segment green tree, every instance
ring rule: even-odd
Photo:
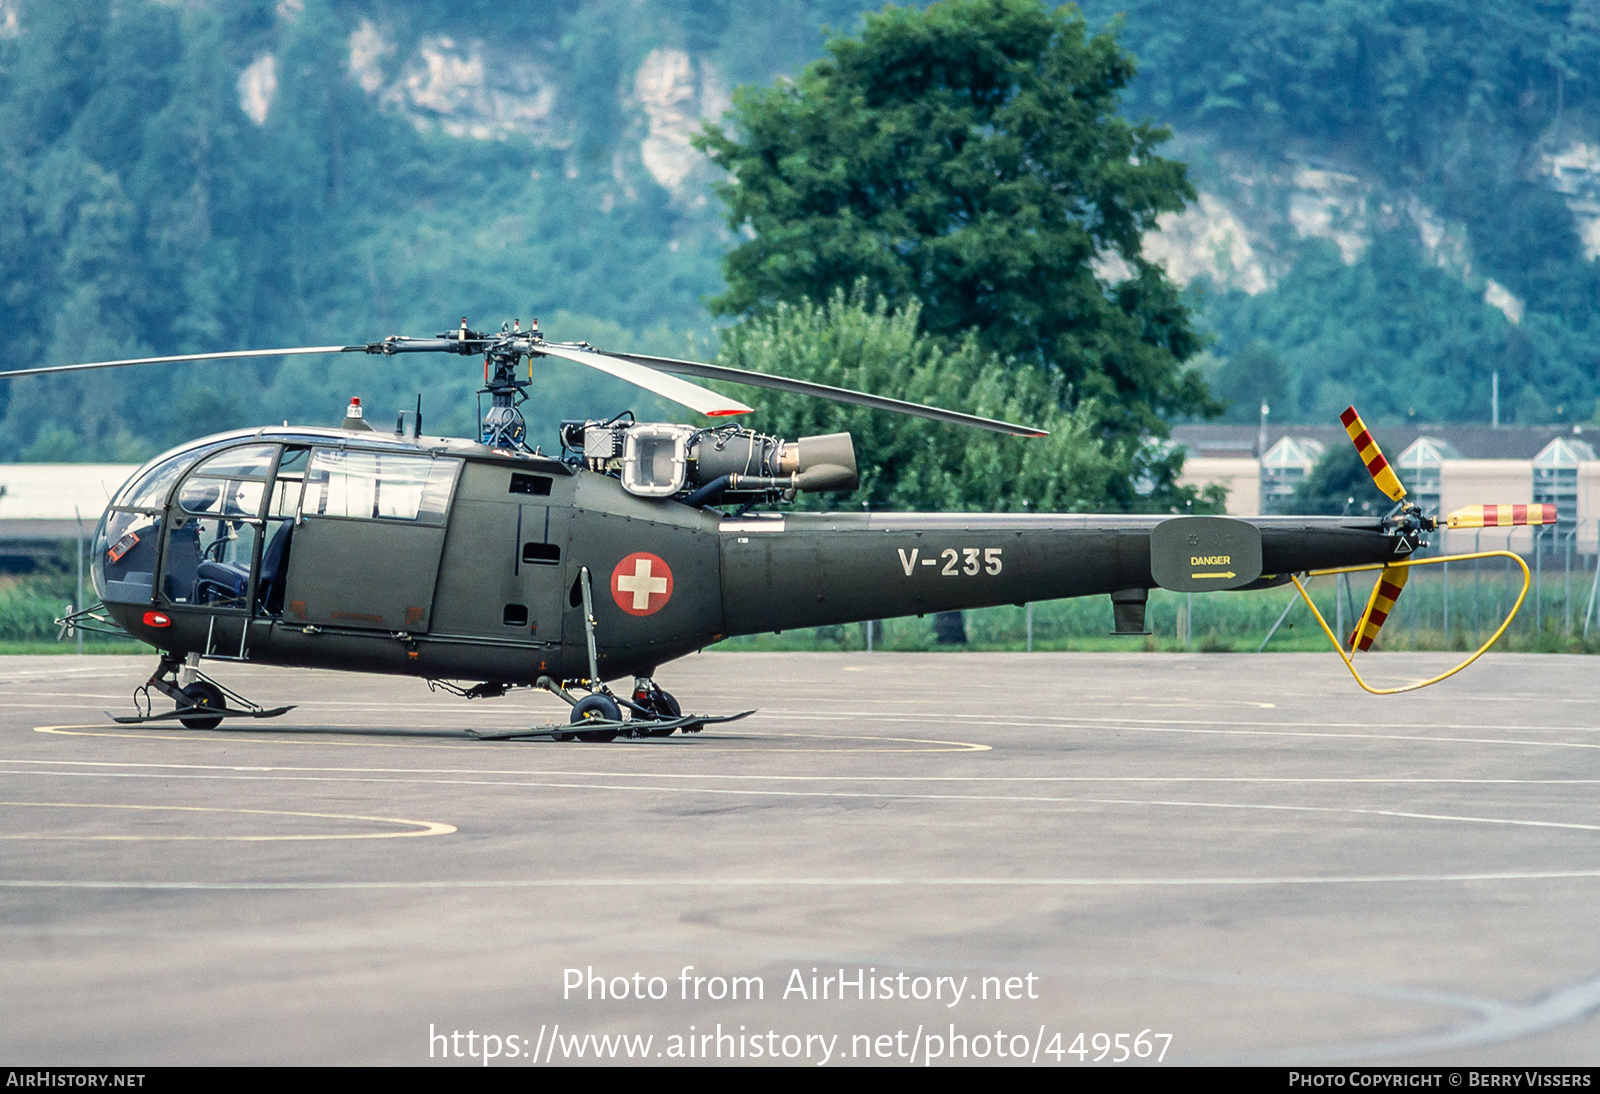
[[[1040,0],[945,0],[922,11],[892,7],[865,18],[860,37],[835,36],[796,82],[737,93],[730,131],[708,125],[697,143],[734,180],[722,188],[730,226],[748,237],[724,260],[728,290],[712,304],[723,315],[762,315],[784,302],[823,301],[864,279],[869,293],[899,310],[918,300],[921,330],[955,344],[971,331],[980,347],[1017,363],[1058,372],[1067,406],[1092,405],[1109,451],[1132,452],[1141,438],[1164,433],[1166,415],[1214,410],[1199,376],[1179,366],[1201,346],[1177,289],[1141,252],[1141,238],[1163,212],[1180,210],[1193,194],[1181,165],[1153,154],[1168,131],[1117,117],[1118,94],[1134,74],[1134,62],[1109,33],[1090,35],[1076,7],[1049,10]],[[1140,504],[1131,463],[1113,500]],[[1127,275],[1113,281],[1101,272],[1117,258]]]
[[[1334,443],[1297,487],[1288,507],[1291,513],[1334,515],[1350,514],[1375,515],[1387,512],[1394,504],[1377,488],[1354,446],[1347,443]]]
[[[719,362],[732,367],[797,376],[831,385],[874,391],[894,387],[897,397],[1039,426],[1051,432],[1048,438],[1024,440],[796,395],[762,394],[753,427],[789,438],[841,431],[852,433],[862,474],[860,487],[851,497],[801,495],[801,508],[900,510],[924,508],[960,511],[1082,511],[1105,507],[1122,465],[1095,443],[1095,407],[1088,402],[1069,412],[1060,406],[1059,380],[1038,369],[1011,369],[969,335],[953,347],[918,330],[921,307],[914,301],[894,312],[881,297],[869,308],[859,288],[851,297],[837,291],[827,304],[783,304],[724,332]]]
[[[1281,414],[1286,409],[1287,373],[1280,359],[1267,343],[1257,339],[1247,344],[1241,351],[1221,361],[1211,381],[1212,392],[1227,406],[1225,417],[1230,422],[1253,423],[1258,420],[1261,406],[1265,402],[1273,411]]]

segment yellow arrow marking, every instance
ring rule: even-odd
[[[1199,580],[1204,579],[1230,579],[1236,576],[1235,572],[1229,571],[1227,572],[1199,573],[1191,573],[1191,578]]]

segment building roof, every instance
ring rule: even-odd
[[[1533,459],[1556,437],[1572,438],[1590,442],[1600,435],[1600,428],[1566,425],[1493,427],[1486,424],[1448,424],[1416,423],[1376,427],[1371,430],[1385,452],[1396,458],[1422,436],[1446,441],[1465,459]],[[1259,457],[1260,428],[1256,425],[1184,424],[1171,427],[1171,440],[1198,457]],[[1348,437],[1340,425],[1268,425],[1265,448],[1269,450],[1285,436],[1316,440],[1327,446],[1350,444]]]
[[[1286,469],[1296,469],[1308,472],[1325,455],[1326,447],[1320,440],[1304,436],[1286,435],[1270,445],[1261,462],[1264,468],[1277,470]]]
[[[1393,462],[1404,467],[1436,466],[1444,460],[1464,458],[1461,452],[1447,440],[1430,435],[1417,437]]]
[[[0,521],[48,521],[71,522],[82,519],[88,531],[92,531],[112,496],[138,466],[129,464],[0,464]]]

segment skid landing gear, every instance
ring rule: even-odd
[[[502,740],[543,737],[558,741],[610,742],[620,736],[628,738],[664,737],[676,732],[697,733],[706,725],[738,720],[751,715],[755,710],[724,716],[693,714],[684,716],[676,699],[661,689],[648,677],[638,677],[630,699],[615,695],[602,683],[591,681],[565,682],[574,686],[594,688],[589,694],[580,698],[571,694],[565,685],[543,676],[536,684],[567,702],[573,708],[567,725],[549,725],[494,732],[472,732],[481,740]]]
[[[134,692],[136,714],[131,716],[108,715],[118,724],[140,724],[148,722],[178,720],[185,728],[207,730],[218,727],[225,717],[265,718],[277,717],[295,708],[291,705],[270,709],[264,708],[205,676],[197,667],[197,657],[184,662],[171,655],[163,655],[150,679]],[[172,712],[153,713],[149,691],[153,689],[171,698],[177,706]]]

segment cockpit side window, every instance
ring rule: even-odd
[[[187,513],[240,518],[254,518],[260,515],[266,483],[258,481],[225,479],[196,475],[186,480],[179,494],[179,503]]]
[[[279,445],[259,443],[228,448],[201,462],[177,490],[178,511],[170,515],[162,592],[171,603],[201,605],[229,609],[245,609],[261,529],[259,525],[267,498],[268,482],[277,461]]]
[[[242,520],[177,516],[172,521],[164,562],[163,594],[170,602],[233,609],[245,608],[252,567],[260,532],[255,524]]]
[[[306,447],[287,447],[280,460],[268,514],[269,518],[293,518],[299,516],[306,471],[309,459],[310,449]]]
[[[247,519],[260,517],[268,480],[272,473],[279,446],[275,444],[255,444],[226,449],[199,464],[179,489],[178,502],[184,511],[191,514]]]

